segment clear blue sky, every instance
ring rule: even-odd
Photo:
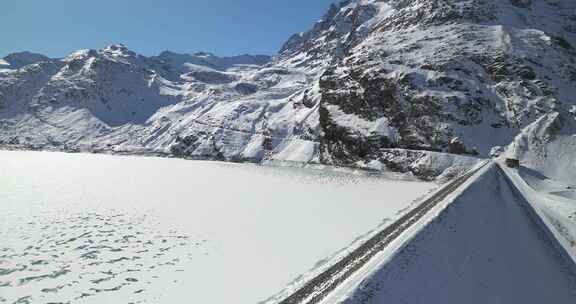
[[[0,7],[0,57],[16,51],[29,51],[41,53],[53,57],[62,57],[75,50],[89,48],[100,48],[115,43],[125,43],[129,48],[145,55],[153,55],[165,50],[181,52],[209,51],[221,56],[248,53],[274,54],[285,40],[293,33],[308,30],[325,12],[333,0],[90,0],[1,0]]]

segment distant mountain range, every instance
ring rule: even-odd
[[[0,143],[5,146],[35,149],[137,153],[156,153],[181,157],[238,161],[292,161],[378,168],[384,165],[393,170],[410,171],[421,176],[436,176],[450,166],[471,160],[456,155],[487,155],[493,146],[508,144],[524,128],[548,113],[561,112],[569,116],[576,112],[576,3],[569,0],[351,0],[332,5],[324,16],[309,32],[292,35],[275,57],[247,55],[232,57],[218,57],[209,53],[179,54],[166,51],[155,57],[140,56],[123,45],[113,45],[101,50],[81,50],[59,60],[27,52],[12,54],[0,60]],[[432,159],[443,159],[442,165],[431,165]]]

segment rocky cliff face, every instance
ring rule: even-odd
[[[29,53],[11,55],[0,61],[0,140],[3,145],[97,151],[150,152],[195,158],[212,158],[230,160],[319,162],[342,165],[368,165],[377,161],[393,169],[421,174],[428,170],[410,165],[439,152],[486,155],[492,146],[508,144],[519,131],[546,112],[576,109],[576,3],[568,0],[353,0],[333,5],[310,31],[292,36],[282,47],[277,57],[245,55],[223,59],[208,53],[182,54],[166,52],[154,57],[141,56],[120,45],[76,52],[63,59],[53,59]],[[433,170],[427,175],[438,175],[441,171]]]
[[[331,20],[341,20],[347,17],[348,31],[341,35],[337,25],[323,25],[325,41],[337,41],[338,50],[328,48],[327,53],[341,55],[336,63],[328,66],[319,81],[321,99],[319,112],[322,135],[321,159],[327,162],[350,163],[361,159],[382,157],[389,148],[398,148],[486,155],[491,146],[509,142],[519,129],[535,120],[541,115],[560,108],[573,106],[576,83],[574,78],[576,53],[574,3],[570,1],[477,1],[356,1],[344,4]],[[317,31],[302,36],[317,37]],[[306,42],[301,42],[300,49],[305,50]]]

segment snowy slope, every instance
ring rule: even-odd
[[[402,179],[370,177],[363,173],[339,169],[310,170],[208,162],[193,162],[175,159],[17,151],[0,153],[0,215],[0,303],[179,303],[183,302],[225,304],[255,304],[274,294],[302,274],[325,263],[326,259],[369,231],[386,224],[415,199],[436,187],[433,183]]]
[[[561,112],[554,112],[543,116],[523,130],[508,147],[507,152],[507,156],[520,159],[523,166],[527,167],[558,181],[569,184],[576,181],[576,115],[563,111]]]
[[[384,263],[373,269],[369,275],[356,285],[341,299],[342,303],[458,303],[573,303],[576,299],[576,268],[568,256],[559,249],[551,235],[545,233],[534,214],[529,211],[527,202],[504,180],[504,176],[493,166],[461,193],[454,200],[439,216],[418,233],[404,246]],[[332,298],[331,303],[339,302]]]
[[[325,51],[341,57],[323,73],[320,83],[322,98],[320,113],[321,126],[326,132],[321,152],[324,160],[340,163],[366,157],[380,157],[382,147],[393,147],[487,154],[491,146],[508,144],[522,127],[532,122],[542,114],[558,108],[567,109],[574,105],[575,83],[575,22],[572,16],[576,5],[573,1],[553,1],[538,0],[525,2],[511,1],[347,1],[335,14],[325,17],[324,25],[303,36],[309,39],[293,47],[297,54],[306,54],[312,41],[324,41]],[[459,138],[463,146],[450,146],[455,138]],[[317,56],[302,56],[306,60],[316,60]]]
[[[556,236],[567,252],[571,254],[572,258],[576,262],[576,120],[570,113],[558,112],[544,116],[531,125],[524,129],[508,148],[506,156],[519,158],[522,167],[517,170],[505,169],[508,175],[518,188],[537,211]]]
[[[147,58],[131,51],[122,45],[114,45],[101,50],[85,50],[76,52],[62,59],[31,64],[19,69],[5,69],[0,71],[1,143],[33,148],[52,148],[68,150],[142,152],[154,152],[186,157],[259,160],[277,154],[282,158],[309,161],[316,157],[317,145],[313,135],[317,117],[312,104],[296,105],[294,100],[302,94],[302,88],[311,81],[310,76],[302,70],[285,67],[264,66],[270,59],[266,56],[244,56],[221,58],[205,53],[186,55],[164,52],[160,56]],[[304,156],[299,152],[303,150],[312,150]]]

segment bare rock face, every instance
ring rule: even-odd
[[[515,6],[522,8],[527,8],[531,7],[532,3],[532,0],[510,0],[510,3]]]
[[[471,0],[467,1],[393,1],[351,2],[340,8],[340,12],[320,22],[339,20],[339,14],[370,16],[362,24],[349,27],[349,32],[338,37],[337,24],[317,26],[315,31],[302,36],[316,37],[323,28],[325,37],[338,41],[340,57],[326,69],[319,81],[321,98],[320,107],[320,125],[323,130],[321,157],[324,161],[342,164],[349,164],[368,158],[377,158],[382,148],[398,148],[487,155],[491,147],[508,143],[519,130],[543,114],[573,105],[572,94],[576,93],[574,74],[576,55],[572,46],[576,36],[569,29],[574,26],[576,20],[569,12],[576,4],[569,1],[508,1]],[[379,133],[371,131],[384,120],[388,131]],[[452,140],[456,137],[462,138],[456,146]],[[307,45],[307,41],[300,41],[299,46]],[[562,28],[555,20],[562,20]],[[371,12],[362,14],[359,10]]]
[[[0,109],[1,109],[5,108],[7,104],[6,103],[6,97],[4,95],[0,94]]]

